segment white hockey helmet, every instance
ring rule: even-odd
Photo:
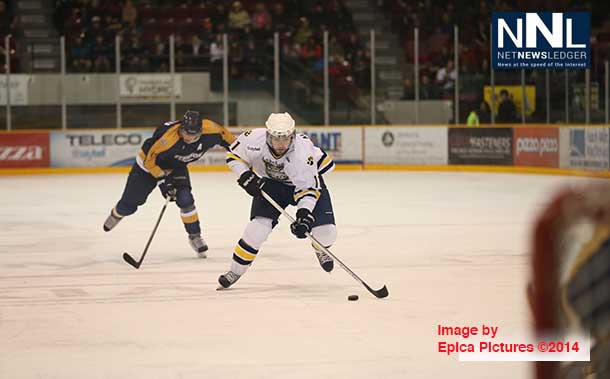
[[[284,155],[288,150],[294,138],[295,132],[295,122],[289,113],[285,112],[286,113],[271,113],[265,124],[267,129],[267,136],[266,141],[273,154],[278,157]]]
[[[268,134],[269,134],[275,137],[284,137],[292,135],[295,131],[295,122],[289,113],[285,112],[283,113],[271,113],[267,120],[265,124],[266,125]]]

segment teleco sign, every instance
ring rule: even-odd
[[[112,134],[103,134],[99,135],[93,134],[66,134],[66,138],[70,141],[70,146],[110,146],[137,145],[137,146],[141,145],[143,141],[141,133],[114,133]]]
[[[50,142],[51,146],[51,167],[89,167],[112,166],[128,166],[133,164],[136,155],[144,141],[152,135],[152,130],[141,131],[115,130],[111,131],[69,132],[51,132]]]
[[[557,128],[552,128],[538,127],[528,128],[516,127],[514,130],[514,145],[513,150],[514,154],[514,164],[518,166],[549,167],[559,167],[559,133]]]
[[[47,133],[9,133],[0,135],[0,168],[15,168],[38,167],[48,167],[50,158],[49,149],[49,137]]]

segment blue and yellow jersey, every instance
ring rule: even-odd
[[[178,168],[185,167],[187,164],[197,160],[203,156],[205,152],[214,146],[219,145],[228,150],[230,145],[236,140],[233,134],[224,127],[217,124],[210,120],[204,119],[202,122],[202,134],[199,140],[190,144],[185,143],[181,137],[179,132],[181,124],[180,120],[167,122],[155,130],[153,136],[145,141],[136,158],[136,162],[140,168],[157,178],[161,178],[166,174],[165,170],[172,170]]]

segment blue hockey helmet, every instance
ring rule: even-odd
[[[181,124],[181,128],[186,134],[193,135],[197,135],[201,134],[202,130],[201,117],[200,113],[196,111],[187,110],[182,119]]]

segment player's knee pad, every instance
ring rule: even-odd
[[[335,242],[337,237],[337,233],[336,226],[332,224],[328,224],[324,225],[318,226],[312,228],[312,234],[320,243],[326,247],[330,246]]]
[[[258,250],[268,237],[272,230],[272,219],[260,217],[256,217],[251,220],[244,231],[242,239],[249,245],[253,248]]]
[[[190,188],[186,187],[182,188],[177,189],[176,202],[177,206],[182,209],[194,205],[194,199],[190,190]]]

